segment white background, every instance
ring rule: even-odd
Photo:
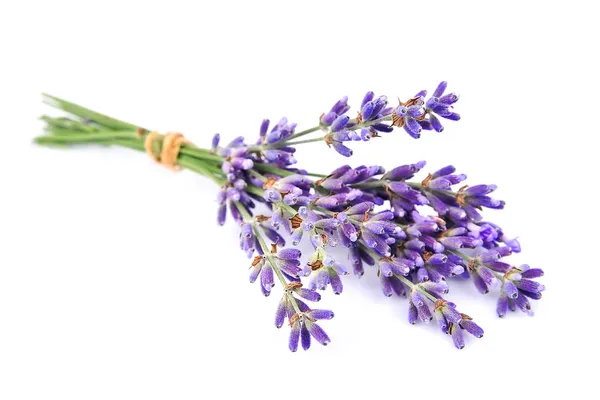
[[[598,352],[597,248],[598,204],[598,27],[594,2],[397,2],[175,2],[19,2],[0,5],[0,348],[0,399],[87,399],[298,398],[309,395],[318,398],[543,398],[550,395],[593,398]],[[431,170],[451,163],[470,176],[468,183],[497,183],[507,209],[485,213],[521,241],[524,252],[512,259],[546,270],[544,299],[534,304],[535,318],[516,313],[501,321],[495,315],[495,293],[481,297],[470,284],[457,284],[448,296],[487,330],[484,339],[468,338],[467,349],[459,351],[434,327],[406,323],[406,300],[381,296],[372,270],[360,281],[348,276],[342,296],[326,295],[319,306],[333,309],[337,317],[322,324],[334,342],[292,355],[287,349],[287,329],[275,330],[272,322],[279,294],[264,299],[257,285],[247,284],[248,261],[238,249],[236,225],[215,226],[215,184],[188,172],[173,174],[131,150],[92,148],[57,150],[35,147],[31,139],[42,132],[37,116],[50,111],[39,103],[42,90],[152,129],[182,131],[197,144],[207,146],[213,133],[255,136],[262,118],[286,116],[307,128],[343,94],[356,104],[367,90],[405,99],[424,87],[432,91],[441,79],[462,96],[457,108],[464,118],[458,123],[447,122],[443,134],[427,132],[417,142],[400,130],[368,143],[355,144],[352,165],[380,163],[388,167],[427,159]],[[311,144],[298,151],[300,165],[325,172],[347,161],[321,144]]]

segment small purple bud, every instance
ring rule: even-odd
[[[330,339],[323,329],[319,327],[320,326],[316,324],[311,322],[307,322],[306,324],[307,328],[310,333],[311,336],[321,344],[325,346],[326,345],[331,341]]]
[[[370,91],[366,93],[361,103],[361,110],[367,102],[371,101],[374,97],[374,92]]]
[[[544,274],[543,270],[538,268],[533,268],[535,269],[529,269],[525,271],[521,274],[523,278],[527,278],[529,279],[536,278],[544,276]]]
[[[408,107],[407,112],[408,115],[413,118],[417,118],[421,116],[425,113],[425,109],[421,106],[415,105]]]
[[[220,135],[221,134],[217,133],[213,136],[212,140],[211,147],[213,150],[217,148],[219,144],[220,140]]]
[[[331,130],[332,132],[336,132],[341,130],[345,127],[349,120],[349,116],[345,115],[339,115],[331,125]]]
[[[334,143],[333,146],[336,151],[340,154],[346,157],[348,157],[352,156],[353,152],[351,149],[340,143]]]
[[[335,313],[331,312],[333,311],[327,310],[316,309],[309,312],[309,316],[314,319],[319,320],[329,320],[333,318]]]
[[[374,104],[372,101],[368,101],[361,109],[361,113],[363,120],[369,120],[373,114],[374,108]]]
[[[432,97],[436,98],[440,98],[443,94],[447,87],[447,83],[446,81],[442,81],[437,87],[434,92],[433,91]]]
[[[509,298],[514,299],[519,296],[518,295],[518,290],[514,283],[508,280],[504,282],[503,290]]]

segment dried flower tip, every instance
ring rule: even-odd
[[[465,185],[459,189],[456,196],[456,200],[457,202],[461,207],[465,205],[465,196],[464,192],[468,187],[468,185]]]
[[[429,186],[430,181],[432,180],[433,176],[430,172],[424,180],[423,180],[421,184],[426,187]]]
[[[289,219],[291,223],[292,229],[295,229],[300,228],[303,221],[303,220],[298,213],[293,216],[293,217]]]
[[[308,263],[307,265],[312,269],[310,270],[315,271],[319,269],[323,266],[323,262],[319,259],[312,263]]]
[[[251,266],[254,267],[255,267],[262,261],[263,257],[262,255],[258,255],[256,256],[255,256],[252,262]]]
[[[272,177],[269,177],[265,182],[263,185],[263,189],[268,189],[272,187],[277,181],[278,180]]]
[[[290,326],[294,325],[294,324],[300,317],[298,313],[296,313],[289,318],[289,324]]]
[[[292,290],[297,288],[301,288],[303,286],[301,282],[299,281],[291,281],[293,282],[289,282],[285,287],[285,290]]]
[[[447,302],[447,301],[443,299],[439,299],[435,302],[434,307],[434,312],[439,310],[440,308],[444,307]]]
[[[271,217],[263,215],[257,215],[255,218],[257,222],[262,223],[260,222],[264,222],[270,219]]]

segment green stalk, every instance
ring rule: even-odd
[[[288,140],[290,140],[298,138],[306,135],[321,129],[321,126],[319,125],[314,127],[313,127],[297,133],[291,136]]]
[[[385,186],[386,182],[384,181],[378,180],[378,181],[350,184],[349,186],[353,188],[362,189],[380,188]]]
[[[118,130],[130,130],[135,131],[138,127],[134,125],[115,119],[62,99],[46,94],[42,94],[43,102],[51,106],[62,110],[68,113],[79,117],[85,120],[89,120],[111,129]]]
[[[273,144],[274,145],[269,145],[268,148],[278,148],[282,147],[291,146],[308,143],[324,141],[326,137],[319,137],[315,138],[309,139],[295,141],[291,141],[291,142],[287,141]]]
[[[297,172],[285,170],[285,169],[278,168],[274,166],[266,164],[255,164],[255,168],[263,172],[272,173],[283,177],[287,176],[296,175]],[[307,173],[308,176],[323,178],[327,177],[327,175],[320,174],[308,172]]]
[[[34,139],[35,142],[42,145],[56,145],[73,144],[96,143],[106,144],[115,139],[122,139],[135,138],[135,132],[127,130],[114,130],[112,131],[80,132],[75,131],[75,133],[68,134],[64,133],[60,135],[47,135],[38,137]]]

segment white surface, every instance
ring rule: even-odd
[[[0,173],[0,399],[86,399],[299,398],[305,394],[325,398],[543,398],[550,395],[590,398],[597,356],[597,244],[598,102],[597,24],[593,2],[518,2],[454,4],[447,2],[308,2],[207,2],[193,6],[171,1],[161,6],[127,2],[41,2],[7,2],[0,7],[0,117],[3,146]],[[263,116],[276,120],[283,114],[307,128],[342,95],[348,94],[355,105],[367,89],[403,99],[423,88],[432,90],[441,79],[462,96],[457,108],[464,120],[447,123],[444,134],[426,132],[418,142],[399,131],[367,144],[356,144],[351,164],[380,163],[388,167],[427,158],[431,169],[452,163],[474,183],[496,183],[507,209],[485,215],[521,240],[524,252],[513,259],[545,269],[547,290],[532,319],[516,313],[501,321],[495,315],[495,298],[480,296],[468,283],[448,296],[487,330],[482,341],[470,337],[466,349],[460,352],[436,328],[406,323],[406,300],[381,296],[372,272],[361,281],[348,277],[343,296],[326,295],[319,306],[333,309],[337,317],[322,324],[334,342],[292,355],[287,349],[288,330],[272,327],[278,293],[266,299],[247,280],[248,261],[238,249],[236,226],[215,226],[215,186],[191,173],[173,174],[130,150],[90,148],[63,151],[34,147],[30,139],[41,133],[39,92],[52,93],[114,116],[160,130],[180,130],[200,145],[207,145],[214,131],[229,139],[239,134],[255,135]],[[319,143],[299,150],[300,165],[327,171],[346,161]]]

